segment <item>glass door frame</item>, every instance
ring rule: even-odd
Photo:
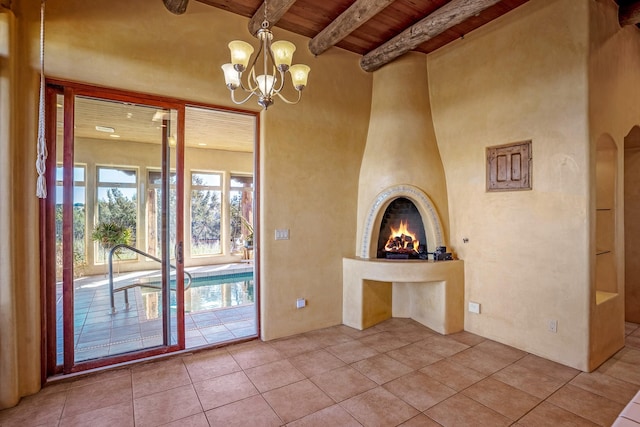
[[[73,228],[73,210],[66,207],[73,206],[73,191],[63,191],[63,251],[63,312],[64,357],[62,366],[57,364],[56,321],[56,260],[52,254],[55,249],[56,161],[57,119],[47,122],[47,147],[49,155],[47,161],[47,192],[50,196],[46,199],[41,199],[41,259],[45,261],[41,263],[43,323],[43,379],[56,374],[67,374],[172,352],[185,348],[184,307],[184,268],[183,259],[176,259],[176,319],[177,343],[171,344],[171,327],[169,280],[170,260],[163,256],[162,268],[164,287],[168,290],[162,292],[163,332],[163,345],[126,353],[78,362],[74,361],[73,258],[68,252],[73,250],[72,233],[68,231]],[[176,205],[181,208],[184,204],[184,135],[185,105],[174,100],[134,94],[110,89],[104,89],[77,84],[47,80],[46,103],[48,117],[55,117],[57,109],[57,95],[64,95],[63,166],[63,189],[73,188],[74,178],[74,109],[76,96],[80,96],[119,102],[145,105],[177,111],[177,133],[175,161],[176,185]],[[169,197],[171,168],[169,153],[171,149],[166,128],[163,128],[162,142],[163,204],[167,206]],[[176,213],[176,243],[182,246],[184,229],[183,209],[177,208]],[[169,226],[164,214],[163,229]]]

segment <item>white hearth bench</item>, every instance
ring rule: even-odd
[[[464,327],[464,266],[462,260],[442,261],[368,259],[361,258],[343,258],[343,324],[361,330],[365,329],[392,317],[410,318],[442,334],[448,334],[462,331]]]

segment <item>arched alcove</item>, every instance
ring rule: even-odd
[[[599,138],[596,147],[596,246],[596,271],[595,275],[596,303],[601,303],[618,294],[616,248],[616,232],[615,228],[616,206],[617,147],[613,139],[608,135],[604,135]]]
[[[624,140],[624,208],[625,264],[625,320],[629,322],[640,323],[640,223],[638,219],[640,215],[640,126],[634,126]]]

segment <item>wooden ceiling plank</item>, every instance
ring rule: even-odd
[[[269,0],[267,7],[267,17],[271,27],[275,25],[280,19],[289,9],[294,4],[296,0]],[[256,35],[262,24],[265,19],[265,3],[264,2],[254,14],[250,20],[248,26],[250,34]]]
[[[621,26],[630,25],[636,25],[640,23],[640,1],[636,1],[629,4],[619,7],[619,22]]]
[[[309,48],[312,54],[319,55],[343,39],[352,32],[396,0],[358,0],[333,21],[309,42]]]
[[[363,56],[360,62],[362,69],[368,72],[374,71],[425,42],[437,36],[441,33],[492,6],[501,0],[453,0],[405,30],[387,42]]]
[[[172,13],[178,15],[185,13],[187,7],[190,0],[163,0],[165,7]]]

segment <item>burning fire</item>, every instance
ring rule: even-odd
[[[415,252],[419,252],[419,242],[416,238],[416,235],[408,230],[406,221],[401,221],[398,229],[391,227],[391,234],[385,246],[385,251],[390,252],[408,253]]]

